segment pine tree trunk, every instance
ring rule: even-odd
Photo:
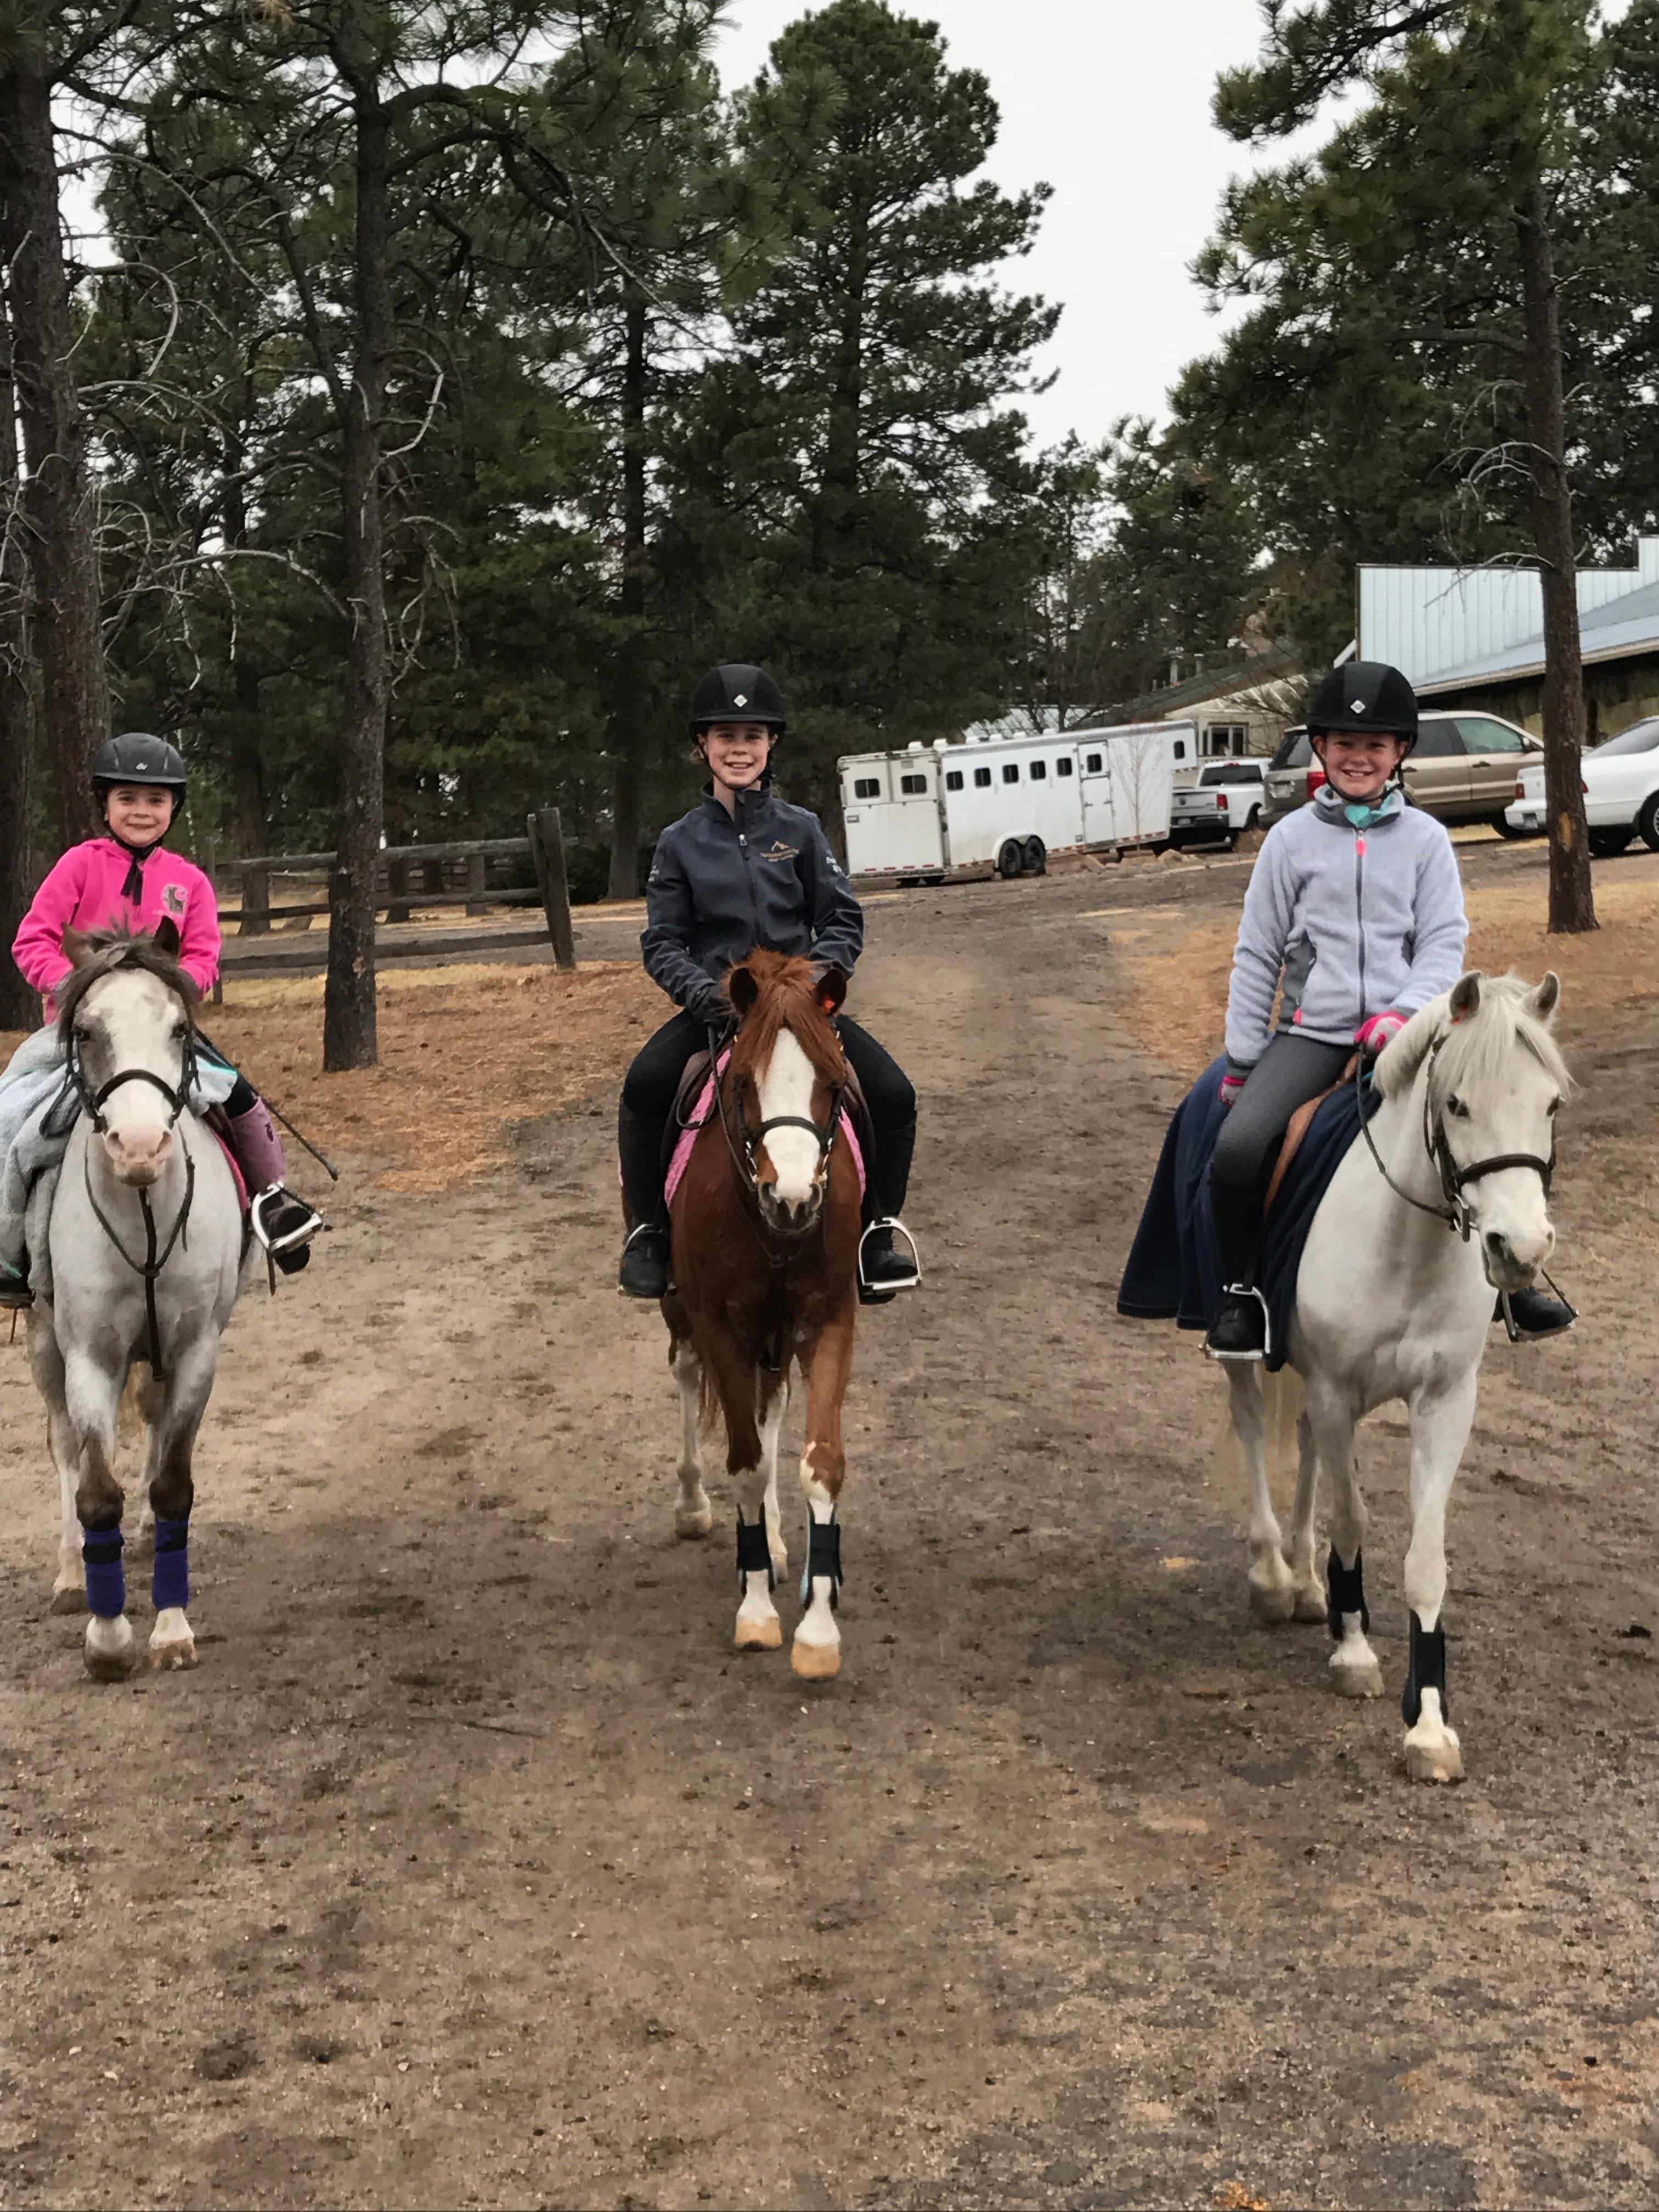
[[[355,372],[343,426],[343,526],[345,594],[351,617],[339,760],[339,792],[335,863],[330,877],[330,946],[325,997],[323,1067],[333,1071],[377,1065],[375,940],[376,873],[382,833],[384,757],[389,683],[384,574],[381,425],[394,325],[390,280],[390,204],[387,125],[377,79],[367,76],[355,84],[356,195],[354,282],[357,327]]]
[[[88,779],[92,751],[110,734],[110,703],[102,647],[95,501],[87,467],[87,430],[74,376],[70,290],[63,258],[52,111],[52,76],[45,55],[23,44],[9,67],[0,71],[0,259],[9,265],[12,368],[29,476],[22,500],[32,570],[31,644],[41,671],[41,707],[57,836],[64,845],[94,833],[99,823]]]
[[[228,738],[233,824],[237,852],[244,858],[264,853],[269,848],[259,719],[261,679],[258,672],[233,634],[230,674],[233,705]],[[244,471],[246,453],[239,435],[227,437],[224,457],[225,475],[221,501],[222,526],[228,548],[246,546],[248,535]]]
[[[626,302],[622,416],[623,536],[619,609],[626,630],[615,657],[610,746],[613,759],[611,846],[607,895],[614,900],[636,896],[642,792],[647,733],[646,607],[648,575],[646,426],[647,389],[647,307],[643,295],[630,286]]]
[[[32,1028],[39,1017],[39,1001],[9,957],[12,942],[29,902],[30,752],[33,738],[27,614],[28,578],[19,532],[0,527],[0,1030]],[[0,301],[0,519],[9,515],[21,488],[15,428],[15,403],[9,362],[9,331]]]
[[[1543,696],[1545,790],[1549,843],[1549,932],[1577,933],[1596,928],[1581,767],[1585,714],[1571,482],[1567,469],[1565,414],[1558,292],[1547,200],[1541,183],[1534,183],[1516,217],[1522,284],[1525,345],[1524,391],[1533,483],[1534,530],[1540,570],[1545,662]]]

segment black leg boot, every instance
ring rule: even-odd
[[[899,1127],[875,1132],[876,1158],[866,1164],[866,1223],[859,1253],[859,1294],[861,1304],[888,1303],[898,1291],[917,1286],[921,1277],[915,1243],[901,1219],[915,1140],[916,1127],[915,1120]]]
[[[1534,1286],[1498,1295],[1494,1318],[1504,1323],[1511,1341],[1530,1341],[1565,1332],[1572,1327],[1577,1316],[1576,1309],[1568,1303]]]
[[[635,1113],[623,1103],[618,1109],[618,1146],[626,1203],[633,1226],[623,1246],[617,1285],[621,1294],[644,1300],[659,1300],[667,1292],[670,1279],[671,1242],[663,1196],[662,1155],[665,1128],[662,1121]]]
[[[1206,1339],[1205,1349],[1221,1362],[1258,1362],[1264,1359],[1267,1346],[1267,1316],[1265,1299],[1255,1286],[1255,1255],[1261,1226],[1260,1194],[1242,1190],[1211,1177],[1210,1195],[1221,1262],[1223,1297]]]

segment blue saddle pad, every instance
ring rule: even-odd
[[[1116,1310],[1131,1318],[1173,1319],[1183,1328],[1208,1330],[1219,1303],[1223,1281],[1208,1189],[1212,1155],[1226,1114],[1218,1097],[1226,1060],[1218,1057],[1200,1077],[1174,1113],[1121,1284]],[[1266,1220],[1257,1280],[1269,1307],[1273,1349],[1267,1365],[1276,1370],[1285,1363],[1298,1269],[1310,1227],[1335,1170],[1359,1133],[1363,1112],[1352,1082],[1342,1085],[1318,1108]],[[1368,1118],[1381,1099],[1368,1082],[1363,1114]]]

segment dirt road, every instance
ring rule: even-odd
[[[250,1298],[228,1340],[198,1470],[198,1674],[100,1690],[82,1677],[78,1621],[48,1619],[52,1499],[21,1352],[0,1352],[0,2203],[20,2205],[1651,2205],[1659,2191],[1659,2005],[1653,1911],[1658,1708],[1653,1585],[1654,1000],[1564,1022],[1583,1093],[1562,1139],[1562,1271],[1594,1317],[1565,1345],[1492,1353],[1451,1522],[1453,1699],[1471,1779],[1451,1792],[1411,1788],[1398,1765],[1404,1429],[1392,1415],[1366,1425],[1370,1585],[1390,1698],[1361,1710],[1327,1693],[1322,1631],[1249,1626],[1237,1491],[1212,1465],[1222,1393],[1191,1339],[1114,1317],[1116,1275],[1179,1078],[1135,1042],[1136,963],[1237,906],[1243,871],[1223,866],[1170,884],[1153,869],[921,894],[876,906],[855,1007],[906,1059],[927,1101],[914,1218],[930,1267],[925,1295],[864,1320],[849,1425],[844,1674],[807,1694],[781,1656],[735,1659],[727,1502],[705,1547],[672,1536],[676,1416],[659,1320],[610,1295],[617,1221],[608,1091],[525,1131],[517,1167],[429,1197],[374,1191],[357,1162],[319,1264],[276,1305]]]

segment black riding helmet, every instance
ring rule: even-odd
[[[143,785],[165,788],[173,793],[176,804],[183,801],[187,789],[187,769],[180,751],[170,743],[152,734],[130,732],[107,738],[98,749],[92,765],[91,780],[94,791],[101,794],[114,785]]]
[[[1418,740],[1419,706],[1413,688],[1401,672],[1386,663],[1352,660],[1333,668],[1322,678],[1307,710],[1304,722],[1310,737],[1350,729],[1382,732],[1400,737],[1411,750]]]
[[[725,664],[712,670],[698,682],[691,699],[690,731],[695,739],[711,726],[720,722],[750,722],[769,726],[775,736],[782,734],[787,726],[787,711],[781,689],[765,671],[750,664]]]

